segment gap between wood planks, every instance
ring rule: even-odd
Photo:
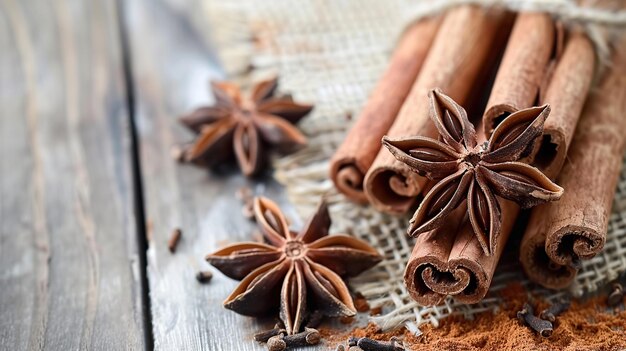
[[[126,93],[126,102],[128,106],[129,116],[129,122],[131,138],[131,162],[134,204],[137,234],[137,240],[140,271],[141,297],[143,306],[144,338],[145,342],[144,347],[145,350],[154,350],[154,341],[150,295],[148,278],[147,273],[147,254],[148,246],[143,189],[141,169],[140,148],[140,144],[138,140],[137,125],[136,121],[135,88],[133,79],[132,60],[129,41],[127,19],[125,7],[122,0],[115,1],[117,13],[117,20],[119,28],[123,70],[123,75]]]

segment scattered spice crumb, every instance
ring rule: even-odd
[[[500,293],[505,296],[505,303],[497,313],[487,312],[478,315],[472,320],[468,320],[461,316],[455,316],[442,320],[438,329],[428,325],[421,326],[422,335],[416,336],[404,328],[384,333],[374,324],[347,332],[326,328],[320,330],[321,335],[325,338],[330,348],[334,348],[337,344],[345,343],[349,336],[365,337],[381,341],[388,341],[394,336],[402,340],[406,348],[412,350],[501,350],[505,351],[542,350],[592,350],[605,351],[622,350],[626,348],[626,312],[621,308],[616,311],[607,310],[606,295],[593,298],[583,301],[573,301],[570,308],[557,317],[552,336],[548,338],[541,337],[517,320],[516,314],[528,299],[528,294],[520,284],[511,284]],[[550,306],[544,301],[534,302],[538,310]]]
[[[207,270],[208,271],[199,271],[196,275],[196,280],[201,283],[206,283],[210,282],[213,276],[212,272]]]
[[[168,241],[168,248],[171,253],[175,253],[176,249],[177,246],[181,238],[182,234],[182,232],[180,228],[175,228],[177,229],[174,229]]]

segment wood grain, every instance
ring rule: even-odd
[[[258,181],[247,181],[233,168],[217,174],[192,165],[179,164],[172,159],[171,150],[174,145],[191,140],[192,135],[177,122],[177,117],[198,106],[212,103],[207,81],[224,77],[211,48],[205,45],[207,33],[199,33],[189,24],[188,11],[181,12],[162,1],[127,1],[125,8],[125,20],[128,24],[137,109],[137,117],[146,210],[149,232],[148,271],[153,322],[155,350],[265,350],[264,346],[253,341],[252,335],[273,325],[273,320],[261,321],[223,309],[222,302],[238,284],[210,267],[203,259],[207,254],[230,242],[253,239],[252,234],[256,227],[241,214],[242,203],[234,196],[238,188],[247,185],[284,205],[285,200],[277,184],[266,178]],[[183,233],[174,255],[168,251],[167,243],[173,228],[181,228]],[[210,283],[202,285],[195,280],[196,272],[210,269],[215,275]],[[287,215],[295,221],[295,212],[292,208]]]
[[[0,176],[0,349],[15,350],[125,350],[142,349],[144,345],[143,308],[131,172],[129,115],[126,102],[116,8],[111,1],[67,1],[3,0],[0,6]]]

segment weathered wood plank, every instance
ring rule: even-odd
[[[129,119],[124,82],[117,13],[114,1],[81,1],[1,0],[0,5],[0,153],[0,350],[78,350],[117,350],[142,349],[144,345],[142,296],[133,197]]]
[[[147,220],[151,229],[148,256],[148,268],[155,346],[155,350],[262,350],[266,349],[252,340],[253,334],[272,325],[272,321],[261,322],[252,318],[240,316],[222,307],[222,302],[234,288],[237,283],[208,266],[204,259],[205,255],[228,242],[250,240],[255,226],[241,215],[241,202],[235,198],[236,189],[246,184],[280,202],[285,202],[276,183],[269,181],[249,182],[234,171],[219,175],[194,166],[177,164],[171,157],[171,148],[178,143],[191,140],[192,135],[177,123],[176,118],[192,108],[212,101],[208,88],[209,79],[224,78],[213,53],[202,36],[209,33],[195,33],[186,14],[194,10],[177,11],[162,1],[127,1],[125,19],[129,28],[134,82],[138,109],[137,116]],[[172,230],[178,227],[182,229],[183,235],[175,254],[168,252],[167,242]],[[195,274],[202,269],[211,269],[215,274],[210,284],[202,285],[195,281]],[[289,212],[290,217],[295,218],[295,212]]]

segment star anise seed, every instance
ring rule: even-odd
[[[350,293],[342,278],[356,275],[378,263],[382,258],[376,250],[363,241],[347,235],[328,235],[331,222],[326,202],[322,202],[316,212],[302,230],[298,232],[291,231],[284,216],[276,204],[268,199],[260,197],[254,199],[254,215],[268,244],[248,242],[230,245],[207,256],[206,260],[226,275],[241,282],[224,303],[225,307],[241,314],[255,316],[265,314],[279,304],[279,315],[289,335],[300,331],[308,308],[319,311],[325,316],[353,316],[356,312]],[[276,302],[275,296],[280,296],[280,301]]]
[[[412,237],[441,226],[449,214],[463,203],[467,203],[470,221],[478,240],[486,255],[490,255],[495,251],[502,220],[498,196],[518,203],[521,207],[526,208],[550,201],[558,200],[564,191],[537,169],[520,161],[533,150],[533,145],[542,134],[544,123],[550,112],[549,105],[524,109],[511,114],[502,121],[487,141],[478,140],[474,126],[470,123],[465,110],[440,90],[436,89],[429,93],[431,117],[439,133],[439,140],[418,136],[395,139],[384,137],[382,142],[395,157],[420,174],[437,182],[428,192],[411,220],[408,232]]]
[[[244,96],[237,85],[227,82],[212,82],[211,86],[216,102],[215,106],[201,107],[187,115],[180,118],[181,123],[198,134],[196,140],[184,151],[183,158],[187,161],[214,166],[229,159],[236,158],[240,168],[246,176],[252,176],[261,170],[267,156],[265,153],[268,147],[274,147],[286,152],[306,143],[306,137],[293,125],[311,111],[313,106],[295,103],[290,96],[275,96],[278,80],[274,78],[257,83],[252,89],[250,96]]]

